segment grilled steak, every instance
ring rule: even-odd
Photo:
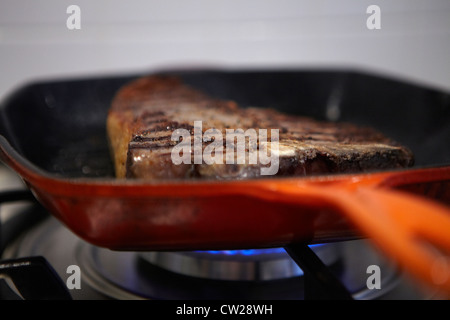
[[[329,173],[349,173],[412,166],[413,156],[410,150],[400,145],[373,129],[345,123],[323,122],[309,118],[284,114],[271,109],[253,108],[240,108],[235,102],[215,99],[184,84],[177,78],[161,76],[150,76],[136,80],[120,89],[113,101],[107,118],[107,127],[117,178],[139,178],[156,180],[182,178],[241,179],[262,176],[264,168],[268,169],[274,163],[259,161],[263,155],[270,156],[273,161],[277,160],[276,170],[271,173],[280,176],[298,176]],[[259,157],[257,163],[250,161],[256,151]],[[267,138],[263,135],[259,129],[267,130]],[[243,146],[239,136],[247,137]],[[227,133],[233,131],[237,135],[229,137]],[[245,150],[244,155],[238,151]]]

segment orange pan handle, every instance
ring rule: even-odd
[[[388,256],[394,259],[400,267],[416,276],[432,286],[441,289],[448,297],[450,294],[450,209],[427,199],[402,192],[384,189],[359,188],[353,192],[340,191],[333,194],[334,202],[340,207],[342,212]]]
[[[450,208],[426,198],[400,191],[376,187],[363,184],[356,188],[354,183],[350,181],[346,185],[343,181],[337,185],[323,185],[302,183],[296,184],[291,183],[287,184],[277,183],[271,186],[269,190],[277,192],[277,201],[285,201],[302,205],[309,203],[320,203],[330,206],[340,212],[389,257],[393,259],[400,267],[433,287],[438,288],[444,294],[450,297]]]

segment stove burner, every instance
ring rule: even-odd
[[[150,263],[162,268],[176,273],[194,277],[221,280],[244,281],[262,281],[282,279],[303,275],[303,272],[283,248],[270,248],[266,249],[229,250],[219,251],[168,252],[146,252],[139,255]],[[339,254],[339,245],[330,243],[325,245],[312,245],[311,247],[315,253],[325,264],[329,266],[337,262]]]
[[[81,290],[71,290],[72,299],[157,299],[161,300],[178,299],[290,299],[303,299],[305,280],[301,272],[282,249],[257,251],[259,255],[249,254],[254,252],[246,250],[215,252],[164,252],[159,253],[147,252],[120,252],[93,246],[81,240],[54,218],[50,216],[7,247],[1,259],[11,259],[21,257],[44,256],[64,281],[68,278],[67,267],[75,264],[81,268]],[[355,299],[387,299],[400,297],[404,299],[423,299],[424,295],[407,281],[364,240],[354,240],[311,247],[348,290]],[[381,290],[369,290],[366,285],[367,275],[366,271],[367,265],[377,264],[382,269]],[[168,263],[171,258],[176,261],[193,260],[196,267],[185,268],[179,265]],[[224,269],[233,269],[245,271],[212,271],[220,260],[225,260]],[[201,273],[203,263],[208,265],[206,274]],[[205,259],[214,261],[205,263]]]

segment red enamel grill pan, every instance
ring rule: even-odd
[[[236,72],[201,70],[163,73],[179,76],[187,83],[217,97],[236,100],[239,104],[275,108],[285,112],[326,119],[331,103],[340,120],[373,127],[412,149],[416,158],[416,166],[408,169],[345,175],[325,175],[310,177],[260,179],[243,181],[169,181],[156,183],[114,179],[106,135],[105,120],[112,97],[118,89],[139,75],[37,82],[20,87],[4,101],[0,110],[0,153],[2,160],[22,178],[40,202],[58,219],[81,238],[95,245],[116,250],[184,250],[261,248],[285,246],[296,242],[317,243],[367,237],[400,266],[428,284],[438,287],[450,295],[450,149],[450,97],[448,93],[400,81],[353,71],[263,71],[248,71]]]

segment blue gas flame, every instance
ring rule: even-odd
[[[239,256],[252,256],[256,255],[273,254],[285,253],[286,252],[284,248],[280,247],[281,248],[272,248],[256,249],[252,249],[230,250],[216,250],[200,251],[203,252],[208,253],[214,255],[218,255]],[[310,248],[321,246],[323,244],[315,244],[313,245],[309,245]]]

